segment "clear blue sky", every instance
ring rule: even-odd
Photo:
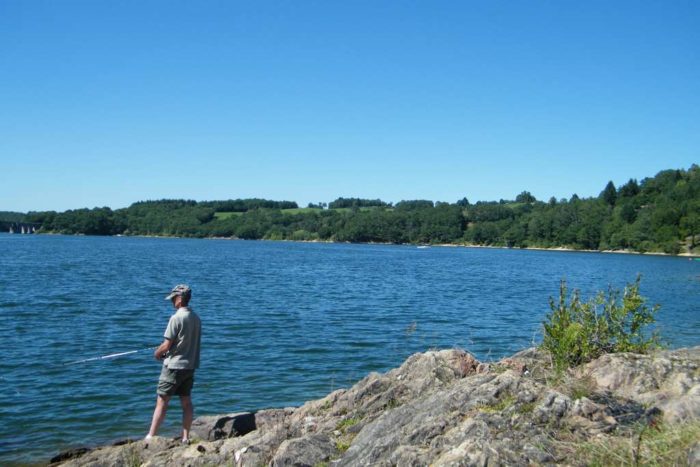
[[[700,1],[283,1],[70,1],[0,0],[0,210],[59,210],[97,206],[124,207],[138,200],[168,198],[204,200],[255,197],[308,203],[346,197],[455,201],[466,195],[470,201],[508,199],[527,189],[539,199],[597,195],[610,179],[619,185],[631,177],[640,179],[668,168],[685,168],[700,161]]]

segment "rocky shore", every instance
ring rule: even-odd
[[[308,402],[300,407],[196,418],[193,428],[197,440],[187,447],[175,440],[159,437],[147,442],[126,440],[111,446],[77,449],[60,454],[51,461],[53,465],[78,466],[170,466],[174,465],[289,466],[443,465],[448,466],[495,465],[609,465],[633,465],[650,461],[683,465],[700,465],[700,347],[657,352],[651,355],[609,354],[563,375],[552,372],[547,355],[536,349],[528,349],[495,363],[481,363],[463,350],[432,351],[411,356],[400,367],[383,374],[371,373],[349,389],[338,390],[321,399]]]

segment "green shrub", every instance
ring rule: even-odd
[[[639,294],[640,275],[635,282],[626,286],[622,294],[617,290],[609,288],[607,293],[600,292],[593,298],[585,302],[581,300],[580,292],[576,290],[569,296],[565,280],[561,282],[558,302],[550,298],[550,312],[546,317],[542,347],[551,354],[554,366],[558,370],[579,365],[596,358],[605,353],[624,352],[644,353],[661,345],[656,332],[647,333],[644,328],[655,321],[654,316],[658,309],[658,305],[650,308],[646,304],[646,299]]]

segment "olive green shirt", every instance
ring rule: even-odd
[[[201,322],[199,316],[188,307],[181,307],[171,316],[164,334],[164,337],[172,342],[168,355],[164,362],[164,366],[170,369],[195,369],[199,367],[200,359]]]

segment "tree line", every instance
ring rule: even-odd
[[[395,204],[357,198],[339,198],[324,208],[325,202],[300,210],[295,202],[254,199],[198,202],[189,200],[161,200],[137,202],[127,208],[114,210],[107,207],[56,212],[30,212],[23,217],[27,221],[41,224],[40,232],[95,235],[153,235],[199,237],[229,237],[245,239],[304,240],[430,244],[445,243],[516,247],[567,247],[576,249],[654,251],[676,254],[687,248],[695,248],[696,237],[700,232],[700,167],[694,165],[687,170],[666,170],[640,181],[632,179],[618,188],[610,181],[596,197],[580,198],[574,194],[568,199],[538,200],[526,190],[511,200],[470,203],[466,197],[454,203],[425,200],[405,200]]]

